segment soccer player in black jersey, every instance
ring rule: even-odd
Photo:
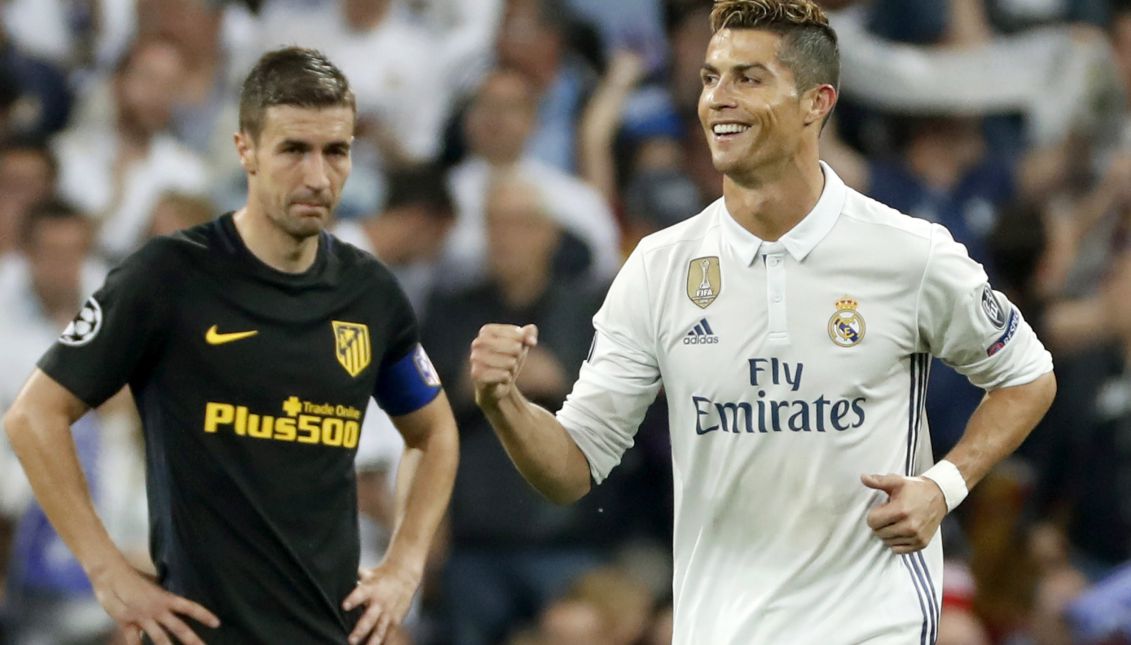
[[[148,244],[117,267],[44,357],[5,419],[6,429],[44,510],[88,573],[99,601],[135,643],[146,637],[156,643],[379,643],[402,620],[421,579],[426,552],[450,496],[459,449],[455,423],[435,372],[419,343],[415,318],[401,289],[383,264],[324,232],[349,172],[356,104],[345,77],[317,51],[289,47],[262,56],[243,86],[236,147],[249,181],[247,206],[215,221]],[[69,424],[125,386],[131,387],[145,430],[152,555],[158,572],[156,585],[131,568],[109,539],[92,506],[69,434]],[[396,530],[383,563],[371,571],[358,572],[359,547],[353,458],[367,401],[372,395],[392,417],[405,442]]]

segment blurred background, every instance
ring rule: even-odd
[[[474,405],[466,367],[468,344],[484,322],[538,323],[542,331],[519,382],[532,399],[557,410],[575,377],[592,333],[590,320],[620,262],[642,236],[689,217],[722,194],[695,112],[711,2],[697,0],[2,0],[0,24],[0,412],[9,405],[36,361],[113,264],[150,238],[209,220],[242,204],[244,181],[232,143],[240,83],[260,53],[287,43],[320,48],[347,74],[359,100],[353,172],[338,211],[337,234],[380,257],[399,277],[420,316],[423,339],[445,383],[462,432],[462,459],[451,509],[433,553],[425,583],[397,643],[657,645],[671,641],[670,585],[672,486],[665,405],[661,395],[616,474],[575,507],[558,508],[540,500],[517,474]],[[1131,643],[1131,130],[1131,0],[826,0],[844,58],[841,100],[823,138],[823,156],[851,186],[911,215],[945,224],[1026,314],[1055,356],[1061,390],[1050,414],[1013,458],[1000,466],[943,525],[947,559],[939,644]],[[0,643],[96,644],[120,642],[79,568],[36,507],[17,463],[0,437]],[[140,429],[127,391],[76,423],[74,437],[99,511],[116,542],[143,570],[149,563]],[[399,436],[372,405],[357,462],[365,564],[377,563],[387,539]],[[955,443],[981,394],[944,365],[935,365],[927,408],[936,456]]]

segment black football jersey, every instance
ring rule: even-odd
[[[389,271],[377,260],[323,232],[316,259],[309,271],[293,275],[269,268],[246,248],[229,213],[210,223],[150,242],[115,269],[39,363],[41,369],[93,408],[128,384],[137,402],[145,434],[152,555],[163,587],[202,604],[222,619],[221,629],[193,625],[206,643],[344,643],[361,611],[343,612],[340,604],[356,585],[359,557],[356,490],[353,463],[367,401],[372,395],[391,416],[421,409],[440,392],[439,381],[418,341],[417,324],[407,300]]]

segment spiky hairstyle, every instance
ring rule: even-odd
[[[710,15],[710,23],[714,33],[726,29],[750,29],[770,31],[783,37],[778,57],[793,73],[799,90],[806,90],[823,83],[839,88],[839,53],[836,33],[830,26],[825,12],[813,0],[716,0]]]

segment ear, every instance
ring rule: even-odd
[[[235,133],[233,136],[234,143],[240,160],[240,164],[248,175],[255,175],[257,170],[255,151],[255,145],[250,135],[241,131]]]
[[[823,124],[837,102],[838,96],[837,90],[832,85],[822,84],[805,91],[802,99],[802,103],[805,110],[804,121],[806,126],[814,123]]]

